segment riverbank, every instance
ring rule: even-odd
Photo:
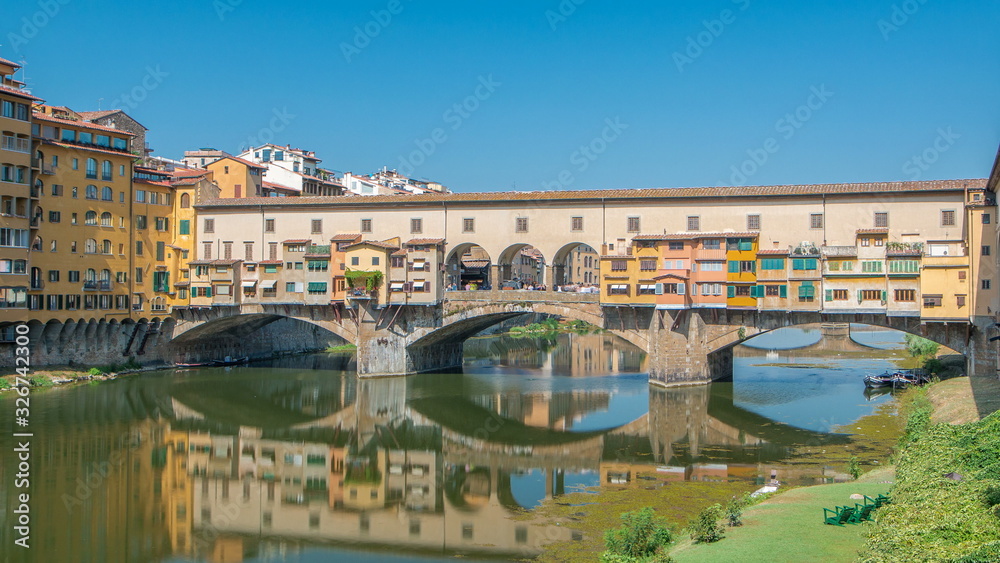
[[[745,511],[743,527],[726,529],[726,538],[714,544],[695,544],[684,538],[670,553],[678,563],[710,561],[775,562],[815,561],[856,561],[861,551],[861,561],[872,563],[915,560],[948,561],[973,554],[971,561],[1000,561],[1000,533],[992,507],[985,501],[990,490],[1000,491],[1000,415],[990,414],[1000,409],[1000,381],[958,378],[906,392],[897,403],[906,419],[905,438],[894,460],[898,463],[869,471],[853,482],[799,488],[783,492]],[[877,494],[889,491],[894,503],[879,510],[877,527],[869,523],[841,528],[822,524],[821,509],[851,503],[850,494]],[[851,426],[870,435],[874,429],[867,416]],[[946,475],[956,471],[963,476],[958,481]]]
[[[96,373],[91,371],[96,368],[83,369],[70,366],[51,366],[40,369],[32,369],[27,378],[33,388],[48,388],[81,383],[97,382],[113,380],[123,376],[144,372],[168,369],[168,366],[151,366],[122,369],[118,371],[103,371],[98,367]],[[13,368],[5,368],[0,375],[0,393],[14,389],[17,385],[16,379],[17,375]]]

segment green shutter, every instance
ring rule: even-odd
[[[881,301],[884,302],[888,301],[887,300],[887,291],[883,289],[882,294]]]
[[[180,220],[179,227],[179,234],[184,235],[190,235],[190,220]]]
[[[734,298],[735,296],[735,286],[734,286],[729,285],[727,289],[727,294],[728,298]]]
[[[308,291],[313,292],[326,292],[327,284],[324,282],[308,282]]]
[[[729,261],[728,264],[728,272],[731,273],[739,273],[739,262],[737,261]]]
[[[787,287],[786,285],[782,285],[780,286],[779,287],[779,297],[783,298],[787,298]]]
[[[863,302],[863,297],[862,290],[858,290],[857,292],[857,296],[858,302],[859,304]]]
[[[806,259],[806,267],[803,269],[809,270],[813,270],[817,269],[817,259],[811,258],[810,259]]]
[[[803,262],[805,262],[801,259],[793,259],[792,262],[793,266],[793,270],[802,270],[804,269]]]
[[[740,251],[752,251],[752,240],[746,239],[740,239],[739,244],[738,242],[738,247]]]
[[[211,286],[206,288],[206,297],[212,297],[212,288]]]
[[[165,261],[165,243],[159,240],[156,244],[156,261]]]
[[[833,299],[833,291],[829,289],[825,291],[825,301],[829,302],[834,300]]]

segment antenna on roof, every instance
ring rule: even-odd
[[[101,108],[102,102],[104,98],[103,97],[98,99],[98,111],[101,111]]]

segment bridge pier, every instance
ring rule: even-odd
[[[650,328],[649,353],[650,383],[663,386],[707,384],[712,381],[731,378],[733,374],[733,346],[744,339],[757,333],[756,321],[743,319],[742,314],[734,315],[726,311],[698,310],[657,311]],[[710,317],[712,322],[707,322],[706,316]]]

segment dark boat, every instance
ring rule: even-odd
[[[895,372],[887,372],[878,375],[874,374],[869,374],[864,377],[864,381],[867,388],[873,388],[890,387],[894,386],[894,382]]]
[[[913,385],[921,385],[928,382],[929,378],[921,374],[919,374],[914,370],[897,370],[893,375],[892,382],[894,388],[901,388]]]
[[[226,356],[223,360],[214,360],[211,365],[218,366],[228,366],[242,364],[247,362],[249,358],[247,355],[241,358],[234,358],[230,356]]]

